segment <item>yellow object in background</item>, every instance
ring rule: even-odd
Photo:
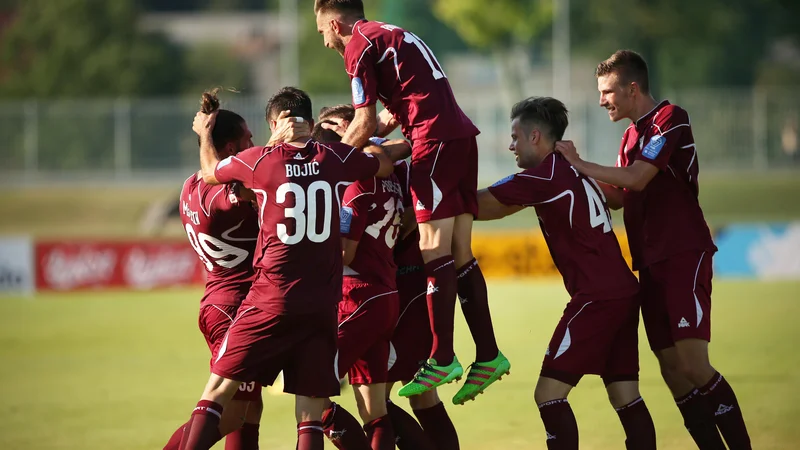
[[[487,278],[559,276],[541,230],[524,231],[474,232],[472,238],[472,250],[481,267],[482,271]],[[624,257],[630,267],[631,259],[626,234],[623,228],[614,230],[619,242]]]

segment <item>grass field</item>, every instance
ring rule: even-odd
[[[95,449],[148,450],[160,448],[173,430],[187,419],[207,379],[208,353],[196,324],[198,290],[145,293],[86,293],[0,299],[0,361],[0,395],[3,407],[0,413],[0,448],[18,450],[57,449]],[[770,283],[721,281],[715,283],[713,326],[712,361],[736,389],[756,449],[796,449],[800,440],[800,393],[798,389],[800,358],[795,351],[800,339],[796,318],[800,316],[800,282]],[[544,433],[531,395],[545,346],[567,298],[559,280],[537,282],[495,281],[490,284],[493,312],[500,345],[513,364],[512,374],[468,406],[449,408],[461,436],[462,449],[545,449]],[[570,398],[578,420],[583,449],[624,449],[622,429],[608,404],[599,378],[586,378]],[[693,447],[653,359],[642,340],[641,389],[655,420],[660,449],[689,449]],[[295,435],[291,397],[266,395],[260,443],[262,449],[293,450]],[[462,320],[457,317],[457,351],[465,363],[473,358],[472,346]],[[346,391],[342,403],[352,408],[351,391]],[[454,385],[443,390],[448,400],[455,391]]]

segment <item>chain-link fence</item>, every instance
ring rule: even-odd
[[[43,183],[57,179],[68,180],[101,179],[124,180],[180,176],[198,166],[197,140],[191,129],[191,121],[198,105],[196,100],[176,98],[172,99],[138,99],[0,102],[0,150],[4,156],[0,170],[4,182],[20,182]],[[724,169],[752,169],[761,170],[800,168],[800,91],[705,89],[707,90],[671,92],[668,98],[686,109],[690,114],[703,170]],[[483,132],[479,135],[481,179],[492,181],[516,170],[513,159],[507,151],[510,132],[508,115],[510,108],[490,92],[458,96],[461,106]],[[611,124],[604,109],[599,107],[595,93],[573,94],[569,105],[571,122],[565,137],[573,140],[585,158],[608,164],[615,162],[621,135],[628,123]],[[257,143],[266,141],[270,132],[264,118],[265,99],[234,95],[222,105],[245,117]],[[348,101],[347,96],[319,96],[314,98],[315,108]]]

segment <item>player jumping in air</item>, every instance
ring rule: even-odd
[[[212,367],[212,375],[187,427],[184,444],[187,449],[207,450],[219,440],[218,419],[242,382],[255,381],[267,386],[283,370],[285,391],[296,396],[297,450],[322,450],[324,445],[322,415],[328,397],[339,394],[339,386],[335,362],[337,351],[337,303],[341,297],[342,261],[339,228],[339,202],[335,195],[336,184],[392,174],[393,164],[380,148],[368,147],[372,154],[341,144],[322,145],[308,138],[298,138],[288,143],[267,147],[254,147],[220,161],[217,156],[211,135],[216,115],[199,112],[195,118],[193,129],[201,138],[201,165],[204,181],[212,185],[237,181],[255,193],[258,205],[260,229],[254,260],[256,277],[251,288],[226,336]],[[291,116],[313,124],[311,102],[306,93],[294,88],[283,88],[269,100],[266,117],[273,131],[280,111],[288,111]]]
[[[389,400],[393,382],[411,380],[418,369],[418,362],[427,358],[432,339],[428,324],[428,313],[424,300],[426,293],[426,280],[424,275],[422,258],[418,244],[419,234],[417,230],[409,189],[409,167],[406,161],[397,161],[394,176],[400,185],[402,194],[402,217],[394,248],[394,258],[397,268],[396,280],[399,297],[399,317],[392,326],[391,350],[387,376],[390,384],[385,388],[386,400],[385,407],[391,419],[397,441],[397,447],[403,450],[457,450],[459,446],[457,433],[435,389],[409,397],[409,401],[419,422]],[[354,115],[354,108],[350,105],[337,105],[323,109],[320,113],[320,122],[315,128],[314,136],[320,136],[319,140],[339,141]],[[407,142],[403,139],[388,141],[381,138],[370,138],[372,142],[386,147],[407,146]],[[359,200],[366,199],[370,196],[360,196]]]
[[[465,383],[452,400],[456,405],[472,399],[510,370],[510,363],[497,348],[489,310],[485,280],[471,252],[472,221],[477,211],[477,129],[458,106],[444,72],[430,49],[414,34],[393,25],[365,20],[362,0],[315,0],[315,11],[318,31],[323,35],[325,46],[336,50],[344,57],[346,70],[350,76],[355,116],[342,139],[343,143],[357,146],[364,145],[377,129],[378,136],[385,136],[399,125],[412,144],[411,191],[420,234],[420,244],[427,277],[426,294],[433,340],[429,359],[399,392],[403,396],[416,395],[460,378],[464,371],[453,351],[453,329],[456,294],[460,297],[463,311],[476,345],[476,359]],[[388,108],[378,116],[375,105],[379,100]]]
[[[639,270],[642,295],[642,315],[649,342],[661,366],[661,372],[674,397],[688,430],[700,449],[725,449],[719,431],[731,450],[751,449],[750,440],[735,393],[724,377],[710,364],[709,354],[712,276],[712,258],[716,249],[698,201],[698,158],[689,117],[685,110],[666,101],[656,102],[650,93],[647,65],[641,56],[631,51],[619,51],[597,66],[596,74],[601,106],[607,109],[611,121],[632,120],[623,136],[616,167],[607,167],[581,160],[571,141],[560,142],[555,147],[578,171],[601,182],[610,205],[616,209],[624,206],[624,219],[635,270]]]
[[[206,288],[200,305],[199,326],[211,352],[211,364],[216,359],[224,337],[236,315],[239,306],[249,291],[255,275],[253,260],[258,232],[258,217],[249,200],[244,198],[238,185],[208,185],[198,171],[186,180],[181,191],[179,205],[180,216],[190,244],[207,270]],[[220,421],[219,434],[226,437],[225,450],[253,450],[258,448],[258,432],[262,408],[261,385],[255,382],[241,384]],[[217,110],[217,118],[210,135],[221,159],[234,155],[247,148],[253,147],[252,135],[244,119],[232,111],[221,109],[215,92],[203,93],[201,110],[207,114]],[[164,450],[179,450],[185,427],[181,426],[173,435]]]
[[[553,98],[533,97],[514,105],[511,114],[511,149],[522,172],[508,177],[479,192],[479,220],[495,220],[517,212],[526,207],[534,207],[554,263],[562,275],[570,300],[547,348],[534,395],[547,433],[547,447],[551,450],[578,450],[578,426],[566,397],[586,373],[600,375],[605,383],[611,404],[616,410],[627,436],[626,447],[631,450],[656,449],[655,431],[652,419],[638,388],[638,350],[639,284],[623,258],[612,227],[604,195],[595,181],[578,173],[562,156],[554,152],[555,143],[562,138],[568,123],[567,110],[561,102]]]

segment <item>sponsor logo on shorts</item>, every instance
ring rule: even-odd
[[[426,210],[426,208],[423,203],[419,200],[418,199],[415,209],[418,211],[422,211]]]
[[[428,282],[427,291],[427,295],[430,295],[434,293],[439,291],[439,288],[436,286],[430,281]]]
[[[550,351],[549,346],[547,349],[546,347],[545,356],[549,356],[550,355]]]
[[[733,410],[734,408],[733,406],[723,405],[725,404],[720,404],[716,412],[715,411],[715,416],[719,416],[727,413]]]
[[[462,305],[467,303],[468,301],[469,300],[465,297],[460,296],[462,295],[458,295],[458,298],[460,302]]]
[[[555,440],[556,438],[556,436],[551,434],[548,432],[546,432],[546,440]]]
[[[683,316],[678,324],[678,328],[683,328],[690,327],[690,324]]]

